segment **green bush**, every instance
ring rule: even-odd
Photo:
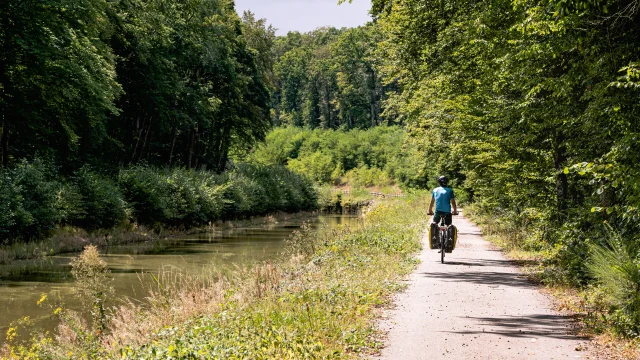
[[[101,228],[110,228],[118,225],[127,219],[126,204],[119,189],[113,181],[101,175],[92,172],[86,168],[82,168],[76,175],[75,180],[75,187],[80,197],[79,201],[82,211],[73,217],[71,223],[89,230]],[[73,196],[70,190],[67,199]],[[76,208],[72,206],[71,209]]]
[[[236,194],[243,194],[244,199],[234,198],[234,202],[247,204],[246,196],[258,195],[257,199],[253,201],[254,208],[242,215],[260,214],[275,211],[281,211],[292,212],[304,210],[314,210],[317,206],[317,194],[312,182],[303,176],[294,173],[283,166],[276,165],[270,166],[247,164],[238,164],[230,173],[231,185],[240,191]],[[250,187],[247,181],[235,184],[233,180],[239,178],[251,179]]]
[[[389,175],[382,170],[377,168],[370,168],[366,166],[363,166],[358,168],[354,168],[345,174],[345,177],[349,183],[358,186],[363,186],[367,187],[376,186],[387,186],[392,184],[393,182]]]
[[[292,172],[282,165],[264,165],[238,164],[226,173],[219,175],[212,172],[183,169],[161,169],[144,166],[136,166],[119,171],[116,183],[104,176],[85,168],[80,169],[69,181],[54,181],[55,172],[40,161],[32,163],[25,162],[11,170],[0,172],[0,243],[8,243],[11,238],[29,240],[43,237],[60,225],[74,225],[90,230],[114,227],[130,218],[143,224],[186,228],[203,225],[218,219],[244,217],[278,211],[292,212],[317,209],[317,194],[312,182],[303,176]]]
[[[640,266],[640,243],[635,239],[625,239],[618,233],[609,228],[607,240],[601,245],[592,243],[590,247],[592,257],[586,266],[609,298],[604,300],[610,304],[610,316],[608,320],[617,332],[627,337],[636,338],[640,335]]]
[[[218,183],[218,178],[215,174],[184,169],[161,170],[142,166],[137,166],[121,171],[118,178],[119,184],[127,202],[131,204],[134,218],[142,223],[151,224],[162,224],[174,226],[196,226],[217,219],[221,216],[225,206],[223,195],[226,188]]]
[[[0,236],[3,243],[9,242],[15,239],[23,239],[28,240],[44,236],[57,227],[64,215],[62,207],[60,194],[63,188],[62,184],[52,179],[53,170],[39,160],[32,163],[23,162],[13,169],[4,172],[2,180],[2,194],[0,198],[3,203],[0,208],[3,212],[0,225]]]
[[[333,158],[329,155],[318,152],[307,154],[309,155],[296,159],[291,159],[288,163],[288,168],[295,172],[306,175],[318,183],[328,183],[332,181],[332,174],[336,167]]]
[[[253,151],[248,159],[249,163],[286,165],[291,170],[310,178],[319,184],[339,183],[344,175],[355,169],[361,176],[352,173],[350,177],[344,177],[348,181],[359,181],[352,185],[383,186],[393,183],[399,183],[406,186],[415,187],[425,186],[427,177],[424,156],[415,145],[407,141],[405,131],[399,127],[380,126],[366,130],[337,131],[320,129],[312,130],[287,127],[274,129],[267,137],[266,142]],[[361,169],[368,169],[367,175]]]

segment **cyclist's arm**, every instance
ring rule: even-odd
[[[428,213],[429,215],[433,214],[433,209],[435,202],[435,200],[432,196],[430,203]]]
[[[451,200],[451,204],[453,208],[453,214],[457,214],[458,213],[457,210],[457,205],[455,199],[456,198],[452,198]]]

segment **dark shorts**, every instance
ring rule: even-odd
[[[442,217],[444,217],[445,226],[446,225],[451,225],[452,223],[452,215],[453,214],[444,212],[436,211],[434,216],[433,218],[433,222],[439,224]]]

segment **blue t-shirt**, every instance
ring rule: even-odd
[[[444,187],[438,187],[433,190],[432,196],[435,200],[435,210],[439,212],[451,213],[451,206],[450,201],[455,198],[453,189]]]

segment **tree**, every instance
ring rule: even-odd
[[[36,155],[51,156],[69,161],[81,161],[88,152],[99,149],[108,138],[106,124],[109,116],[119,114],[114,102],[120,93],[120,88],[115,79],[114,63],[115,59],[110,49],[103,40],[109,35],[109,24],[106,17],[107,3],[99,0],[69,0],[27,1],[7,0],[0,3],[0,70],[0,152],[3,166],[7,167],[12,159],[31,158]]]

